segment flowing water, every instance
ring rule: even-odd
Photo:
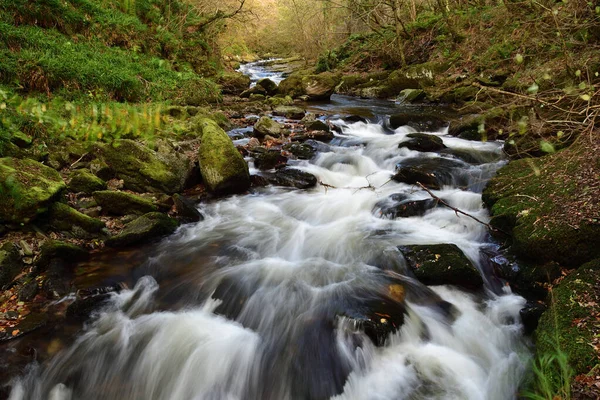
[[[314,174],[322,184],[308,191],[271,186],[199,206],[206,219],[183,227],[161,242],[137,274],[142,275],[133,289],[116,294],[73,344],[45,363],[31,366],[28,373],[14,382],[10,399],[263,399],[268,400],[303,399],[514,399],[529,358],[518,314],[526,301],[510,293],[486,268],[481,249],[488,241],[487,227],[444,206],[435,208],[418,217],[383,219],[378,210],[390,195],[400,193],[409,199],[428,199],[430,195],[416,186],[390,181],[397,164],[409,160],[431,161],[452,156],[397,148],[413,130],[407,126],[392,130],[382,124],[336,120],[341,132],[310,161],[295,161],[292,167]],[[481,271],[486,284],[484,289],[469,293],[452,286],[426,286],[417,281],[404,261],[398,245],[455,243]],[[485,181],[501,166],[501,143],[466,141],[448,136],[445,129],[435,133],[451,149],[481,156],[487,163],[464,163],[447,185],[432,192],[450,204],[484,221],[488,218],[479,194]]]
[[[269,59],[261,60],[240,65],[238,71],[243,73],[251,78],[251,86],[254,86],[259,79],[267,78],[278,84],[284,79],[284,74],[281,69],[273,68],[273,64],[282,59],[276,58],[271,58]]]

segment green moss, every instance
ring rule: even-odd
[[[538,355],[553,353],[557,347],[566,353],[570,364],[577,374],[585,374],[598,365],[598,352],[594,349],[596,336],[600,331],[600,325],[594,316],[600,296],[598,285],[600,278],[600,259],[596,259],[582,266],[570,275],[553,290],[551,299],[552,305],[542,316],[535,336]]]
[[[35,161],[27,159],[0,158],[0,221],[8,223],[24,223],[29,221],[45,211],[49,203],[56,199],[66,186],[59,174],[54,170]]]
[[[81,213],[64,203],[55,203],[50,207],[49,214],[49,223],[51,227],[60,231],[71,231],[78,234],[78,227],[89,233],[96,233],[101,231],[106,226],[103,222],[97,219],[93,218]]]
[[[245,191],[250,186],[250,178],[247,164],[226,133],[213,121],[205,118],[201,123],[202,131],[202,141],[198,153],[198,158],[202,177],[209,190],[219,193],[232,193]]]
[[[126,225],[123,231],[119,234],[107,240],[106,243],[109,246],[116,247],[127,246],[142,242],[146,243],[151,240],[164,235],[167,235],[175,231],[178,225],[178,221],[164,214],[157,212],[152,212],[143,215]]]
[[[68,185],[68,189],[72,192],[77,193],[83,193],[90,194],[95,191],[102,190],[106,188],[106,182],[94,175],[88,170],[74,170],[70,175],[70,180]]]
[[[37,263],[38,267],[43,268],[47,267],[50,262],[53,258],[59,258],[71,262],[77,262],[86,259],[89,255],[88,251],[79,246],[61,241],[55,240],[47,240],[41,247],[40,257]]]
[[[115,215],[125,215],[134,214],[141,215],[150,212],[157,211],[157,209],[152,202],[139,196],[124,192],[106,190],[104,191],[97,191],[92,194],[97,203],[101,206],[103,211]]]

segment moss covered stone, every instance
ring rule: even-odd
[[[250,79],[248,76],[238,72],[226,72],[216,79],[219,85],[223,94],[229,94],[238,95],[250,87]]]
[[[101,206],[104,212],[115,215],[128,215],[132,214],[139,215],[145,214],[150,212],[157,211],[157,207],[150,201],[139,196],[124,192],[106,190],[104,191],[97,191],[92,194],[97,204]]]
[[[512,249],[518,257],[535,264],[543,264],[550,261],[556,261],[565,266],[576,267],[592,259],[600,257],[600,224],[597,220],[580,217],[583,210],[564,211],[570,203],[581,200],[581,205],[592,210],[599,199],[586,200],[587,182],[576,177],[585,172],[593,164],[585,154],[586,149],[569,149],[569,152],[562,152],[536,159],[523,159],[513,161],[499,170],[495,178],[491,180],[483,193],[483,200],[491,210],[492,217],[491,224],[505,231],[512,231]]]
[[[275,95],[277,96],[267,98],[266,101],[267,104],[274,108],[281,106],[289,106],[293,105],[293,99],[289,96]]]
[[[132,140],[116,140],[111,144],[97,144],[97,149],[101,158],[114,172],[116,177],[123,180],[125,188],[137,192],[163,192],[171,194],[183,190],[193,166],[189,159],[178,154],[174,150],[170,153],[158,153],[141,144]]]
[[[1,288],[8,284],[21,272],[22,264],[17,246],[13,243],[7,242],[0,246],[0,288]]]
[[[475,289],[479,288],[483,285],[483,281],[479,272],[459,248],[453,244],[439,244],[435,245],[420,245],[400,246],[399,249],[403,254],[409,266],[417,278],[426,285],[443,285],[447,284],[459,286],[470,289]]]
[[[305,116],[305,110],[299,107],[293,106],[277,106],[273,111],[273,115],[279,116],[283,116],[289,119],[300,120]]]
[[[279,93],[295,98],[306,95],[309,100],[328,100],[334,92],[336,87],[341,82],[341,77],[339,74],[335,74],[328,72],[327,72],[316,75],[308,75],[294,74],[283,80],[279,85]]]
[[[104,181],[87,170],[82,169],[73,171],[69,176],[70,180],[68,184],[68,188],[70,192],[77,193],[81,193],[90,194],[96,191],[106,189],[106,183]]]
[[[218,193],[238,193],[246,191],[250,185],[250,177],[247,163],[238,151],[227,134],[212,120],[206,119],[202,121],[202,140],[198,152],[198,157],[201,175],[206,185],[210,191]]]
[[[85,260],[89,255],[88,251],[79,246],[61,241],[55,240],[48,240],[42,245],[39,259],[37,263],[38,267],[45,268],[49,265],[50,261],[55,258],[62,259],[69,262],[76,262]]]
[[[600,301],[600,259],[596,259],[582,266],[563,280],[553,291],[550,299],[551,305],[541,318],[535,334],[538,355],[555,354],[557,348],[566,353],[569,363],[577,374],[587,373],[593,368],[599,365],[599,355],[597,350],[600,325],[597,318],[598,308]]]
[[[0,222],[9,223],[26,223],[47,210],[48,205],[54,201],[66,187],[58,172],[38,162],[28,159],[0,158]]]
[[[265,116],[263,116],[256,122],[253,128],[252,136],[259,138],[263,138],[268,135],[274,137],[281,137],[283,130],[283,126],[270,118]]]
[[[97,219],[93,218],[81,213],[64,203],[55,203],[50,207],[49,214],[49,222],[50,226],[59,231],[69,231],[75,233],[77,237],[82,230],[88,233],[98,233],[106,226],[103,222]]]
[[[134,244],[147,242],[161,236],[167,235],[174,232],[178,225],[178,221],[164,214],[157,212],[152,212],[143,215],[127,224],[122,232],[106,241],[106,245],[116,247],[128,246]]]

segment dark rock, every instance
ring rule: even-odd
[[[283,131],[283,126],[280,124],[274,121],[269,117],[263,116],[256,122],[253,128],[252,136],[259,138],[263,138],[268,135],[276,138],[281,136]]]
[[[96,176],[101,179],[105,181],[115,178],[115,172],[105,162],[100,159],[96,159],[91,161],[89,167],[91,172]]]
[[[451,156],[457,159],[465,162],[471,164],[476,165],[494,162],[498,161],[502,158],[502,154],[496,152],[486,151],[479,151],[463,149],[457,149],[447,148],[439,151],[442,154],[446,154]]]
[[[368,121],[368,119],[362,116],[356,115],[349,115],[351,116],[346,116],[342,118],[344,122],[349,123],[353,123],[360,122],[367,123]]]
[[[415,275],[421,282],[427,285],[447,285],[445,284],[460,286],[469,289],[479,289],[483,284],[483,280],[479,272],[457,246],[453,244],[439,244],[437,245],[422,245],[400,246],[398,248],[403,254],[408,264]]]
[[[23,267],[20,256],[18,247],[14,243],[6,242],[0,248],[0,288],[1,288],[9,284],[21,271]]]
[[[177,221],[161,213],[153,212],[144,215],[127,224],[121,233],[112,237],[106,241],[106,246],[117,247],[127,246],[143,242],[148,242],[159,237],[173,233],[176,229],[178,225]]]
[[[47,210],[48,205],[58,198],[66,186],[58,172],[38,162],[28,159],[0,158],[0,223],[14,223],[19,224],[28,222]]]
[[[68,186],[69,191],[76,193],[80,193],[91,194],[92,192],[106,189],[106,184],[107,183],[87,170],[81,169],[73,171],[70,175],[70,180]]]
[[[47,276],[42,285],[42,289],[44,294],[47,298],[57,300],[62,298],[69,293],[69,285],[64,281],[64,277],[59,277],[54,274],[51,276]]]
[[[105,190],[106,191],[97,191],[93,193],[94,200],[101,206],[103,211],[110,214],[122,216],[132,214],[140,215],[151,212],[157,211],[157,207],[150,201],[142,197],[125,192]]]
[[[251,175],[252,188],[253,187],[265,187],[269,185],[270,183],[269,179],[265,176],[261,175]]]
[[[173,197],[174,204],[177,215],[180,220],[185,223],[196,222],[200,221],[204,219],[203,215],[199,212],[195,204],[189,199],[179,194],[175,194]]]
[[[21,321],[14,326],[9,328],[2,332],[0,332],[0,343],[13,339],[15,339],[29,333],[46,325],[48,318],[47,314],[43,313],[31,313],[23,318]]]
[[[396,100],[403,103],[415,103],[425,99],[426,93],[421,89],[405,89],[401,90]]]
[[[280,150],[276,149],[268,149],[264,147],[260,146],[252,149],[250,154],[254,159],[254,163],[255,167],[261,170],[266,170],[275,168],[279,166],[285,165],[287,162],[287,157],[283,156]]]
[[[398,147],[401,148],[405,147],[411,150],[419,151],[424,152],[436,152],[446,148],[441,138],[437,136],[421,133],[411,133],[406,136],[410,139],[399,144]]]
[[[404,200],[399,202],[395,202],[389,198],[376,204],[376,212],[378,212],[381,217],[390,219],[411,217],[424,215],[429,210],[437,207],[440,205],[438,201],[434,199],[416,200]]]
[[[49,225],[54,229],[65,232],[71,232],[77,237],[87,236],[86,233],[96,233],[100,232],[105,228],[105,224],[101,221],[84,214],[63,203],[54,203],[50,208],[48,216]]]
[[[208,119],[204,119],[201,124],[202,130],[202,141],[198,151],[198,158],[200,170],[204,183],[211,192],[222,194],[240,193],[246,191],[250,185],[250,176],[248,166],[246,162],[229,137],[214,121]]]
[[[461,169],[466,165],[462,162],[435,157],[437,158],[415,158],[402,161],[397,167],[395,175],[391,178],[395,181],[410,184],[420,183],[425,186],[431,189],[441,189],[442,186],[451,184],[461,186],[467,186],[468,181],[462,173]]]
[[[291,137],[291,140],[295,142],[302,142],[307,141],[312,139],[313,140],[325,142],[330,141],[336,137],[332,132],[324,131],[310,131],[303,134],[295,135]]]
[[[67,318],[80,319],[88,319],[93,312],[99,309],[108,302],[111,297],[111,295],[107,293],[103,294],[100,294],[83,298],[77,299],[67,307],[66,314]]]
[[[316,149],[307,143],[290,143],[283,146],[283,149],[289,152],[295,156],[299,159],[308,160],[314,157],[315,153],[316,153]]]
[[[264,78],[259,80],[256,84],[256,86],[258,86],[262,87],[268,96],[272,96],[276,94],[278,90],[278,87],[276,83],[271,80],[267,78]]]
[[[330,132],[331,130],[330,126],[326,123],[320,120],[313,120],[315,121],[311,121],[304,124],[305,128],[310,131],[319,131]]]
[[[254,95],[257,95],[266,96],[267,94],[266,90],[261,86],[256,85],[244,91],[240,94],[240,97],[245,98],[249,98]]]
[[[282,168],[274,173],[274,174],[267,177],[267,178],[272,184],[282,186],[295,187],[301,189],[305,189],[310,188],[316,186],[317,182],[317,178],[313,175],[303,171],[297,169],[291,168]]]
[[[47,268],[52,259],[60,259],[67,260],[70,262],[77,262],[85,260],[89,257],[89,253],[81,247],[68,243],[56,240],[47,240],[41,247],[40,257],[37,263],[38,267],[43,269]]]
[[[27,302],[33,300],[37,294],[39,289],[38,288],[38,283],[34,280],[36,279],[31,279],[29,282],[25,283],[19,291],[18,294],[18,300]]]
[[[418,114],[405,112],[407,113],[398,113],[390,116],[389,123],[391,128],[395,129],[402,126],[409,126],[420,131],[437,131],[447,126],[449,124],[435,114]]]
[[[293,106],[277,106],[273,111],[273,115],[279,116],[283,116],[286,118],[296,120],[301,120],[305,115],[305,110],[299,107]]]
[[[521,309],[519,313],[524,327],[524,332],[526,335],[530,335],[534,332],[538,325],[539,320],[544,312],[547,308],[546,304],[535,302],[527,302],[524,308]]]

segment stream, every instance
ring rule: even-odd
[[[406,126],[391,130],[385,119],[400,106],[392,102],[364,100],[334,95],[331,102],[307,106],[339,128],[330,144],[321,143],[313,159],[289,161],[291,167],[313,174],[323,184],[304,190],[272,186],[255,189],[246,194],[197,205],[206,219],[200,222],[181,226],[175,233],[146,251],[148,255],[132,273],[132,288],[111,294],[111,299],[70,345],[45,362],[30,365],[27,373],[14,381],[9,399],[203,399],[218,400],[353,399],[357,400],[438,399],[514,399],[531,357],[519,315],[526,301],[513,293],[489,269],[483,249],[491,243],[486,226],[447,207],[434,207],[418,217],[388,218],[381,211],[395,196],[407,200],[432,199],[430,194],[416,186],[391,180],[398,163],[452,159],[462,166],[451,170],[445,186],[431,192],[452,206],[486,222],[489,218],[480,198],[485,183],[503,163],[502,143],[469,141],[447,136],[447,127],[434,132],[450,150],[471,155],[480,162],[455,161],[451,153],[420,152],[397,146],[416,130]],[[478,269],[484,281],[483,288],[469,292],[450,285],[425,286],[414,277],[398,246],[454,243]],[[254,81],[265,76],[281,78],[258,63],[241,67]],[[365,116],[368,122],[344,122],[348,114]],[[260,174],[249,158],[251,174]]]

